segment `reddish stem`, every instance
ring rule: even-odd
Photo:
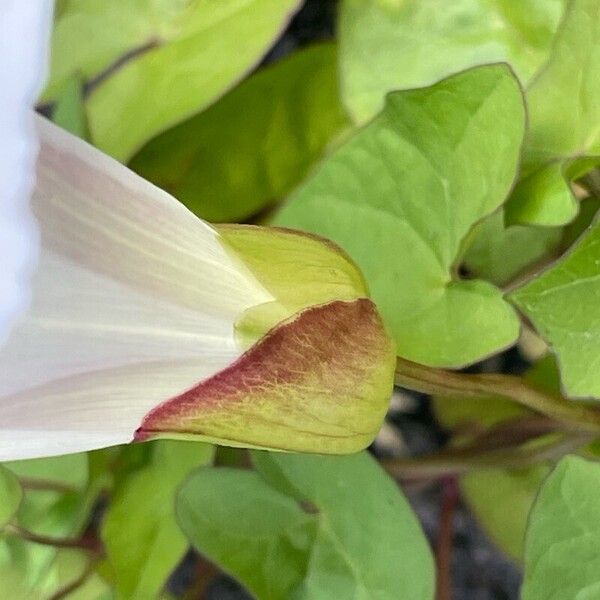
[[[84,550],[98,555],[102,554],[103,550],[102,545],[100,541],[90,537],[68,538],[59,538],[36,533],[13,524],[7,524],[4,528],[4,532],[18,536],[23,539],[37,544],[59,548],[68,548]]]
[[[454,515],[458,503],[459,495],[456,477],[446,477],[441,480],[442,488],[442,501],[439,524],[439,529],[436,544],[437,580],[437,589],[436,596],[437,600],[451,600],[452,591],[451,562],[452,549],[453,545]]]

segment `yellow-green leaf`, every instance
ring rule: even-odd
[[[339,26],[343,99],[356,121],[363,122],[375,114],[383,105],[385,95],[390,91],[429,85],[458,71],[478,65],[503,61],[508,62],[523,81],[527,80],[545,60],[553,36],[567,0],[452,0],[342,0]]]
[[[260,60],[298,6],[298,0],[207,0],[184,2],[179,0],[123,2],[119,0],[73,0],[59,12],[53,39],[51,79],[44,98],[52,98],[62,90],[68,77],[78,72],[94,84],[86,100],[91,138],[96,146],[121,160],[126,160],[154,136],[205,108],[226,92]]]
[[[339,99],[337,80],[337,53],[334,44],[318,44],[307,49],[301,50],[250,77],[208,109],[152,140],[133,158],[131,165],[134,170],[174,195],[199,216],[213,222],[243,221],[281,199],[298,184],[336,136],[347,124]]]

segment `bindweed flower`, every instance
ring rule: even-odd
[[[208,226],[170,196],[89,145],[38,116],[37,127],[40,143],[36,182],[31,204],[41,232],[41,257],[33,279],[31,307],[0,350],[0,460],[68,453],[158,437],[197,439],[229,445],[324,453],[349,453],[363,448],[373,440],[384,416],[391,391],[395,359],[394,348],[355,265],[335,246],[318,238],[291,231],[247,226]]]

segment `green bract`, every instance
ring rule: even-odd
[[[170,0],[163,2],[122,2],[118,0],[76,0],[67,3],[59,13],[54,35],[51,78],[45,97],[52,98],[62,90],[68,77],[79,71],[95,83],[86,101],[91,138],[96,146],[121,160],[127,159],[152,137],[206,107],[224,93],[257,63],[298,6],[298,0],[216,0],[185,2]]]
[[[249,78],[207,110],[161,135],[144,147],[132,160],[132,168],[175,196],[201,217],[214,222],[239,221],[250,217],[281,199],[298,184],[334,137],[347,125],[339,100],[336,69],[337,51],[333,44],[320,44],[298,52]]]
[[[158,406],[147,416],[136,434],[138,441],[157,436],[204,440],[228,445],[340,454],[359,451],[369,445],[379,430],[389,403],[395,365],[395,348],[372,302],[368,300],[365,284],[359,270],[338,247],[318,237],[290,230],[234,225],[218,226],[221,242],[236,261],[240,261],[272,297],[271,301],[256,304],[242,313],[234,325],[238,343],[247,350],[238,361],[174,400]]]
[[[600,465],[574,456],[568,456],[561,461],[543,485],[530,515],[526,541],[525,560],[525,574],[521,598],[525,600],[552,600],[556,598],[572,598],[591,600],[600,596],[600,556],[598,549],[600,542],[600,506],[598,502],[598,490],[600,486]]]
[[[444,0],[343,0],[340,19],[342,93],[346,104],[355,119],[361,123],[371,117],[383,106],[384,98],[389,91],[428,85],[451,74],[470,67],[487,63],[506,61],[513,67],[523,81],[527,80],[544,61],[565,5],[566,0],[520,0],[516,2],[509,0],[455,0],[450,3]]]
[[[434,593],[434,567],[429,547],[407,502],[394,484],[366,453],[348,457],[305,457],[300,455],[253,453],[253,462],[258,472],[220,468],[201,470],[191,477],[179,494],[177,511],[181,527],[199,550],[238,578],[257,598],[275,600],[327,598],[334,594],[338,598],[432,600]]]
[[[366,284],[358,268],[340,248],[319,237],[291,230],[238,225],[222,225],[217,227],[223,242],[230,252],[243,263],[273,297],[272,301],[252,307],[242,314],[236,325],[237,332],[244,345],[254,343],[276,325],[309,307],[340,300],[350,302],[368,296]]]
[[[476,222],[502,205],[515,176],[524,128],[524,109],[519,85],[507,66],[497,65],[468,70],[430,87],[389,94],[384,111],[331,156],[276,216],[275,223],[301,228],[331,238],[342,246],[363,270],[371,292],[395,338],[400,356],[432,365],[458,366],[473,362],[515,341],[519,328],[518,319],[497,288],[482,280],[460,281],[453,268],[460,259],[464,240]]]

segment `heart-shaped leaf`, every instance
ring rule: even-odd
[[[313,457],[290,454],[253,453],[253,460],[258,472],[221,468],[200,470],[189,479],[179,494],[177,511],[182,529],[201,552],[233,574],[258,597],[274,600],[326,598],[360,598],[433,600],[434,570],[431,553],[415,516],[396,485],[367,453],[344,457]]]
[[[505,65],[474,68],[447,79],[431,87],[389,94],[385,110],[332,155],[277,215],[274,222],[325,235],[340,244],[363,270],[372,295],[397,342],[399,355],[431,365],[458,366],[473,362],[514,342],[520,329],[517,316],[503,299],[499,290],[486,282],[477,280],[461,281],[456,275],[454,266],[460,257],[465,239],[475,223],[501,206],[515,176],[524,129],[524,108],[518,81]]]

